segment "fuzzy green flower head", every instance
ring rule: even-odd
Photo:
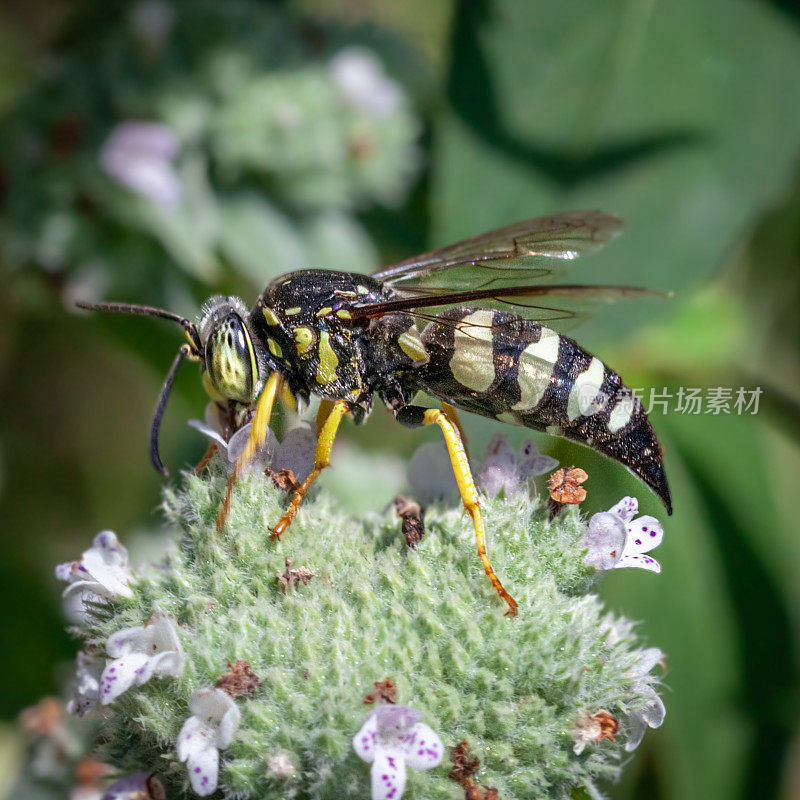
[[[353,518],[322,491],[309,497],[289,530],[278,541],[270,533],[289,497],[255,469],[236,486],[225,532],[216,531],[215,520],[229,474],[218,456],[203,476],[189,474],[166,494],[164,507],[176,540],[163,563],[126,574],[125,592],[97,591],[80,629],[84,640],[74,708],[102,719],[99,756],[122,773],[156,775],[169,799],[209,796],[258,800],[348,798],[452,800],[484,794],[510,800],[571,797],[579,786],[597,795],[596,783],[614,780],[627,751],[637,746],[646,728],[660,726],[664,713],[653,669],[664,657],[657,648],[642,649],[628,620],[610,614],[591,589],[599,573],[590,524],[572,509],[547,522],[547,504],[520,489],[480,495],[494,568],[520,605],[517,618],[508,617],[475,556],[472,522],[453,504],[434,504],[426,510],[424,535],[414,549],[407,544],[394,511]],[[517,474],[522,463],[503,458]]]

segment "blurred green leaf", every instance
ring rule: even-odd
[[[253,193],[243,193],[223,201],[221,208],[220,246],[223,254],[235,267],[250,278],[260,289],[269,278],[298,267],[304,263],[304,250],[295,226],[289,218],[260,196]]]
[[[749,0],[707,0],[703,3],[570,0],[548,4],[517,0],[461,2],[455,17],[449,93],[451,109],[436,125],[433,200],[435,240],[440,244],[511,221],[571,207],[599,207],[624,217],[630,228],[618,242],[574,272],[579,279],[640,284],[681,292],[704,281],[759,211],[785,188],[797,153],[800,118],[800,31],[766,4]],[[604,321],[605,329],[624,330],[654,312],[633,308]]]
[[[297,262],[297,266],[319,267],[323,268],[366,273],[378,268],[377,252],[367,233],[358,222],[346,215],[336,212],[329,212],[313,216],[300,228],[306,251],[305,261]]]

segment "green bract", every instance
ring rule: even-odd
[[[480,785],[497,787],[502,800],[570,797],[575,788],[617,776],[626,736],[624,720],[652,700],[653,676],[628,673],[641,659],[629,622],[610,615],[590,589],[595,572],[583,564],[585,526],[577,512],[565,513],[548,526],[546,505],[526,497],[483,499],[492,563],[520,605],[518,618],[508,619],[475,554],[471,521],[457,508],[428,510],[425,537],[415,551],[407,546],[393,512],[354,519],[323,494],[311,497],[281,542],[270,538],[269,528],[281,515],[286,497],[260,474],[251,474],[236,489],[227,529],[218,535],[213,521],[226,483],[217,462],[206,477],[186,476],[181,486],[167,494],[165,508],[179,536],[165,563],[139,573],[130,599],[121,599],[91,625],[89,644],[103,645],[112,632],[141,625],[156,609],[176,617],[187,664],[180,677],[157,677],[129,690],[109,706],[102,757],[123,771],[155,771],[165,783],[169,798],[192,796],[185,765],[177,762],[174,743],[189,714],[187,702],[193,692],[213,684],[231,660],[246,659],[262,682],[254,697],[236,699],[242,720],[229,747],[221,753],[219,787],[225,798],[363,798],[369,795],[369,767],[354,754],[351,743],[370,709],[361,702],[376,682],[390,675],[398,685],[398,702],[418,710],[447,746],[466,738],[483,765],[475,777]],[[624,723],[616,741],[591,742],[579,756],[574,753],[573,727],[583,712],[604,709]],[[406,798],[463,798],[465,791],[449,779],[447,760],[435,769],[410,772]],[[288,556],[293,568],[308,567],[316,576],[283,594],[278,577]]]

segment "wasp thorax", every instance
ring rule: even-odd
[[[214,388],[222,397],[248,404],[253,398],[254,387],[257,376],[257,361],[249,334],[241,318],[236,313],[231,313],[221,321],[209,334],[206,344],[205,360],[209,378]]]

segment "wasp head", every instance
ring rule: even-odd
[[[205,370],[204,382],[209,393],[214,399],[231,400],[246,404],[251,403],[260,390],[266,370],[247,325],[248,312],[243,302],[237,297],[215,296],[204,304],[198,328],[203,349]]]

